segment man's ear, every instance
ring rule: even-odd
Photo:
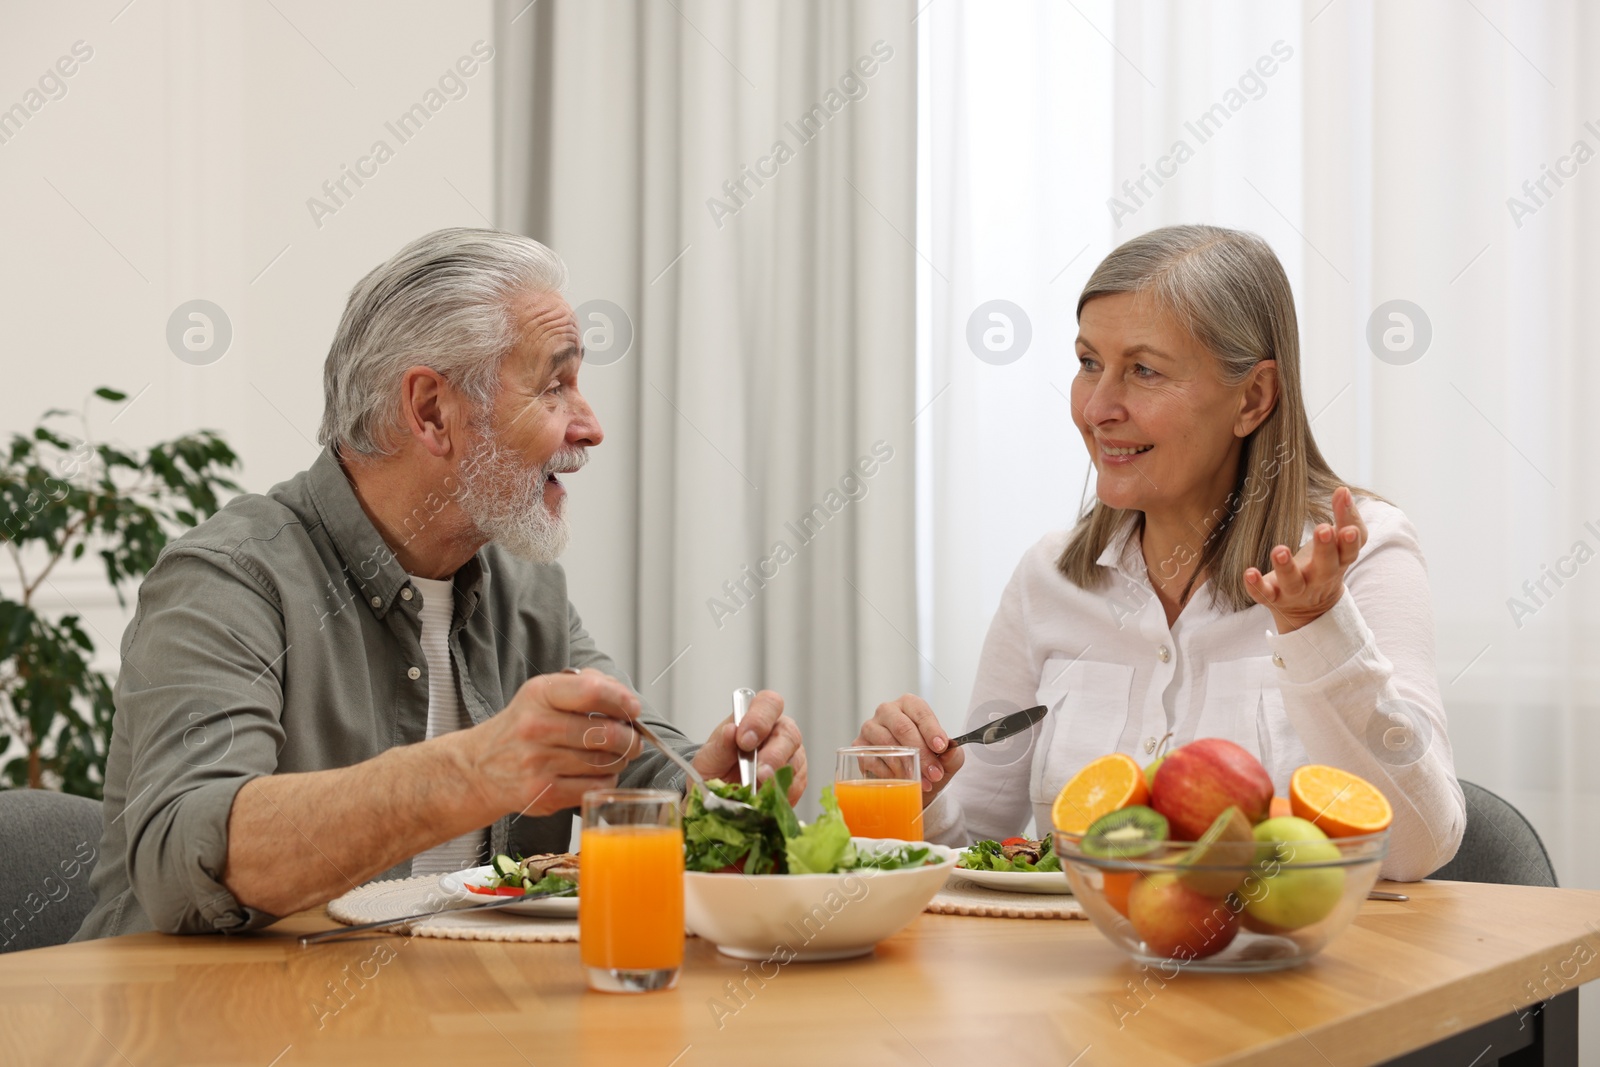
[[[460,429],[456,416],[459,410],[458,397],[443,377],[431,367],[420,365],[407,369],[402,376],[400,393],[401,421],[405,433],[431,455],[441,457],[448,455],[455,443],[452,438]]]
[[[1233,431],[1238,438],[1246,437],[1262,424],[1275,408],[1279,394],[1279,382],[1276,360],[1259,360],[1251,369],[1244,385]]]

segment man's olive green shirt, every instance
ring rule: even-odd
[[[428,707],[428,666],[419,642],[421,595],[364,512],[335,455],[325,450],[310,469],[260,495],[243,495],[165,549],[140,588],[136,613],[123,638],[105,786],[105,836],[91,884],[97,899],[75,940],[145,931],[233,932],[263,927],[278,918],[240,904],[224,885],[230,808],[240,787],[257,776],[347,767],[425,738]],[[592,667],[628,681],[612,660],[596,648],[569,602],[562,567],[527,563],[490,544],[456,573],[449,648],[461,705],[476,725],[499,712],[527,678],[568,667]],[[529,854],[567,849],[573,810],[540,817],[507,815],[488,828],[491,851]],[[633,761],[621,775],[624,786],[668,785],[673,767],[654,751]],[[404,524],[411,537],[447,504],[442,491],[429,497]],[[674,728],[652,716],[654,727],[687,754],[695,749]],[[382,877],[409,875],[409,859]]]

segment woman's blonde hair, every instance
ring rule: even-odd
[[[1216,604],[1240,611],[1253,605],[1242,576],[1250,565],[1270,572],[1270,551],[1280,543],[1298,549],[1306,521],[1331,522],[1331,494],[1343,483],[1324,460],[1313,439],[1302,396],[1297,322],[1291,287],[1280,263],[1266,242],[1254,234],[1205,225],[1163,227],[1127,241],[1107,256],[1091,275],[1078,301],[1077,314],[1095,297],[1135,292],[1172,317],[1216,358],[1223,383],[1239,385],[1260,360],[1276,360],[1279,397],[1266,419],[1244,441],[1233,492],[1212,512],[1189,547],[1201,560],[1182,597],[1186,600],[1200,574],[1208,576]],[[1070,581],[1083,588],[1100,588],[1108,576],[1096,561],[1123,524],[1144,519],[1141,512],[1114,508],[1096,500],[1082,513],[1057,566]]]

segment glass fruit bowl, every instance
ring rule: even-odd
[[[1234,972],[1268,971],[1295,966],[1314,956],[1350,924],[1377,880],[1388,842],[1388,830],[1368,835],[1303,841],[1222,840],[1203,850],[1193,841],[1148,842],[1147,851],[1136,857],[1096,855],[1081,836],[1055,832],[1055,846],[1071,889],[1099,931],[1141,963],[1201,971]]]

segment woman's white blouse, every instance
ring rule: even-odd
[[[1161,737],[1172,731],[1171,747],[1202,737],[1227,737],[1259,756],[1283,796],[1293,770],[1306,763],[1328,764],[1357,774],[1383,789],[1395,811],[1384,877],[1412,881],[1426,876],[1454,856],[1465,827],[1464,798],[1456,778],[1435,669],[1431,604],[1424,561],[1413,527],[1399,509],[1364,497],[1357,504],[1370,538],[1345,575],[1346,593],[1321,619],[1280,636],[1269,611],[1258,604],[1237,613],[1216,606],[1202,585],[1171,627],[1150,583],[1132,522],[1113,539],[1098,560],[1111,579],[1098,591],[1077,588],[1055,568],[1070,531],[1050,533],[1026,553],[1005,590],[985,642],[968,716],[969,728],[1007,711],[1042,703],[1052,708],[1023,750],[968,749],[964,767],[924,812],[928,839],[952,845],[1018,834],[1032,817],[1041,830],[1051,826],[1050,805],[1062,786],[1090,760],[1118,750],[1148,764]]]

